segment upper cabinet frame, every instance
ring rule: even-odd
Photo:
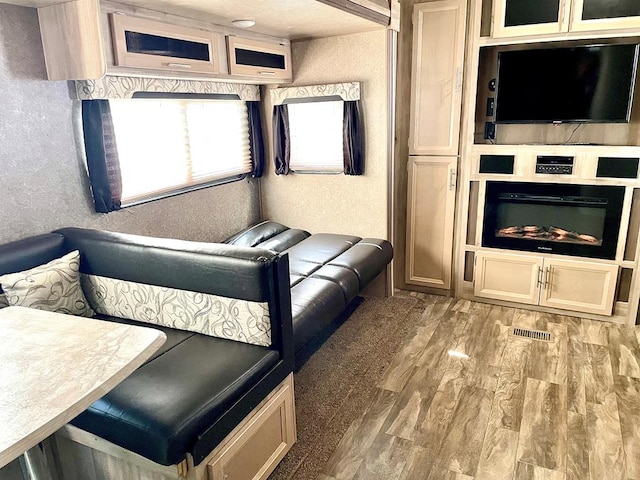
[[[560,34],[574,32],[586,32],[622,29],[640,28],[640,15],[603,18],[583,19],[583,12],[590,2],[604,0],[547,0],[547,3],[557,3],[557,15],[554,8],[548,6],[553,12],[548,21],[540,23],[529,23],[519,22],[515,24],[509,24],[508,17],[509,4],[513,5],[517,2],[534,5],[530,0],[493,0],[492,31],[492,37],[497,38]]]
[[[493,0],[493,31],[492,36],[497,38],[504,37],[536,35],[561,33],[569,31],[569,23],[571,11],[571,0],[557,0],[558,8],[554,21],[542,23],[538,23],[511,25],[507,25],[507,19],[508,5],[511,0]]]
[[[573,5],[571,18],[570,31],[576,31],[609,30],[631,28],[640,28],[640,15],[621,17],[589,19],[583,19],[583,13],[585,4],[591,0],[573,0]]]

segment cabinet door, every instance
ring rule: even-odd
[[[449,289],[451,284],[451,273],[455,196],[455,180],[457,168],[457,157],[412,157],[409,161],[408,209],[407,226],[406,284],[445,289]]]
[[[274,43],[242,38],[234,36],[229,36],[227,40],[230,74],[270,78],[275,78],[283,80],[291,80],[292,76],[290,52],[290,46],[287,44]]]
[[[114,61],[117,66],[133,67],[178,72],[220,73],[220,65],[217,53],[218,47],[221,40],[218,34],[197,29],[162,23],[144,18],[134,17],[116,13],[111,15],[112,36],[114,53]]]
[[[606,315],[611,315],[614,302],[618,270],[618,266],[587,262],[550,259],[545,259],[543,289],[539,305],[582,312]]]
[[[574,31],[603,30],[621,28],[640,28],[640,1],[636,0],[574,0],[574,5],[570,29]]]
[[[296,434],[293,385],[293,380],[291,375],[279,388],[276,394],[253,416],[242,430],[233,435],[225,445],[207,464],[207,472],[209,480],[265,480],[272,472],[296,441]]]
[[[474,296],[537,305],[539,299],[543,259],[539,257],[488,252],[477,252],[474,285]]]
[[[569,27],[569,16],[571,8],[571,0],[493,0],[493,37],[503,37],[545,34],[567,32]]]
[[[448,0],[418,4],[414,6],[413,21],[413,50],[411,109],[411,123],[409,143],[409,150],[411,155],[458,155],[460,123],[466,16],[466,0]]]

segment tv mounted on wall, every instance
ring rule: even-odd
[[[496,104],[496,123],[611,122],[629,122],[636,75],[639,45],[617,44],[559,48],[507,51],[500,52],[498,56],[498,80]]]

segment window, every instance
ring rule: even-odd
[[[251,171],[250,139],[246,103],[238,100],[138,98],[140,99],[109,100],[122,178],[122,204],[126,205],[199,187],[221,180],[240,176]]]
[[[272,121],[273,156],[276,175],[287,175],[292,172],[321,173],[343,173],[347,175],[364,175],[364,149],[363,129],[360,111],[360,84],[356,82],[347,83],[277,88],[270,91],[273,106]]]
[[[288,105],[289,123],[291,148],[290,161],[290,169],[297,172],[305,171],[330,172],[339,173],[343,171],[343,118],[344,102],[339,100],[305,103],[293,103]]]

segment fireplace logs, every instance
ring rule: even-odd
[[[582,234],[551,226],[547,230],[543,227],[534,225],[526,226],[512,226],[500,228],[496,233],[497,237],[517,238],[541,240],[547,241],[571,243],[595,245],[602,245],[602,240],[587,234]]]

